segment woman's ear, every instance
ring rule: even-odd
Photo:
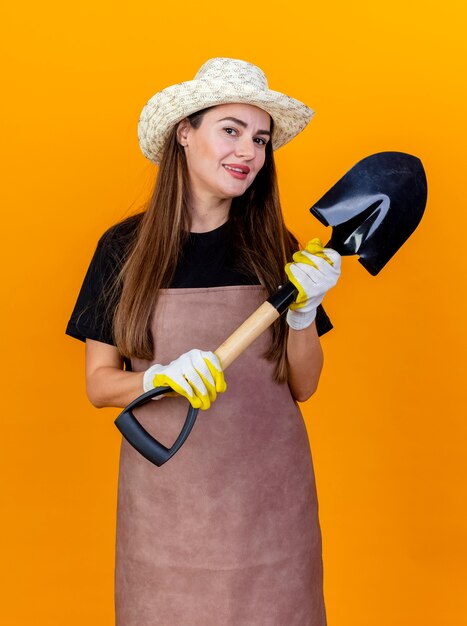
[[[187,145],[187,140],[190,128],[190,124],[187,118],[181,120],[178,125],[176,135],[177,133],[177,141],[181,146],[186,147]]]

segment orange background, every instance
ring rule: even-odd
[[[117,410],[95,410],[84,396],[84,345],[65,336],[64,329],[98,238],[108,226],[140,207],[154,176],[154,167],[140,154],[135,131],[141,107],[152,94],[170,84],[191,78],[207,57],[226,56],[247,59],[265,69],[271,87],[301,99],[317,111],[307,130],[276,154],[283,204],[288,225],[305,241],[316,233],[326,239],[328,232],[306,210],[360,158],[382,150],[407,151],[422,158],[430,186],[426,214],[412,238],[376,279],[367,274],[355,258],[345,258],[340,284],[325,300],[336,329],[323,338],[326,364],[318,393],[303,406],[314,456],[323,533],[326,600],[329,626],[459,626],[467,624],[467,550],[465,376],[465,237],[466,123],[465,11],[463,2],[356,1],[331,3],[219,3],[202,1],[185,7],[138,0],[127,5],[108,1],[67,4],[47,1],[4,4],[0,42],[4,66],[1,111],[3,157],[2,369],[3,397],[0,444],[1,512],[0,624],[112,625],[113,621],[113,570],[119,434],[113,424]]]

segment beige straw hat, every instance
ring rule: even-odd
[[[154,95],[143,108],[138,124],[138,136],[141,149],[144,155],[155,164],[159,164],[164,144],[173,126],[186,117],[197,111],[216,105],[231,103],[245,103],[254,105],[268,112],[274,121],[272,140],[273,149],[278,149],[289,141],[305,128],[312,117],[314,112],[303,103],[279,92],[270,90],[264,72],[256,66],[241,60],[226,58],[214,58],[207,61],[200,69],[193,80],[180,83],[166,88]]]

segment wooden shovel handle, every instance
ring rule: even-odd
[[[251,315],[214,351],[218,357],[224,370],[256,339],[281,315],[275,307],[266,301]]]
[[[282,314],[294,300],[297,294],[297,290],[291,282],[287,282],[274,294],[249,316],[214,352],[218,357],[224,370],[256,339]]]

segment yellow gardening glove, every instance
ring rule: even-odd
[[[304,329],[312,324],[316,316],[316,309],[322,301],[326,292],[336,284],[340,275],[341,257],[337,252],[329,248],[323,248],[320,239],[316,238],[309,241],[305,249],[297,252],[293,256],[294,262],[286,265],[285,270],[289,279],[298,290],[298,296],[287,312],[287,321],[290,327],[296,330]]]
[[[165,366],[157,364],[152,366],[144,373],[143,382],[144,391],[148,391],[156,387],[169,386],[179,394],[187,398],[194,408],[208,409],[219,393],[223,393],[227,389],[220,361],[214,353],[193,349]]]

